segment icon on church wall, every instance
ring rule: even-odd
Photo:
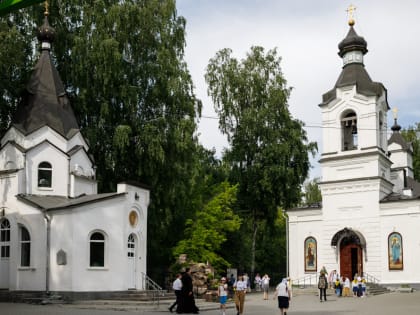
[[[403,256],[402,237],[400,233],[394,232],[389,235],[388,240],[388,254],[389,266],[389,270],[403,270]]]
[[[305,272],[316,272],[317,270],[317,244],[315,238],[311,237],[307,237],[305,240],[304,244],[305,252]]]

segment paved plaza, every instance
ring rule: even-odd
[[[374,296],[369,296],[365,298],[339,298],[332,295],[327,296],[328,301],[320,303],[318,297],[312,294],[298,295],[292,299],[288,315],[331,315],[335,314],[342,315],[420,315],[420,292],[406,293],[399,293],[395,292]],[[167,308],[168,303],[161,303],[159,307],[152,309],[131,309],[129,308],[118,310],[111,304],[100,309],[96,307],[87,305],[39,305],[0,303],[0,315],[79,315],[83,314],[96,315],[120,315],[141,314],[166,315],[170,314]],[[252,314],[257,315],[279,315],[276,303],[270,296],[270,300],[262,300],[262,294],[253,293],[246,296],[244,315]],[[198,302],[202,307],[201,314],[210,315],[221,315],[216,304]],[[226,315],[236,315],[235,309],[230,305]]]

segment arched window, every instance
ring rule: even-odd
[[[91,235],[90,240],[90,267],[104,267],[105,265],[105,236],[101,233],[99,232],[95,232]]]
[[[1,221],[0,228],[0,259],[6,259],[10,257],[10,223],[7,219],[3,219],[5,220]]]
[[[133,234],[130,234],[128,238],[127,247],[127,256],[131,258],[135,256],[135,238]]]
[[[352,111],[344,115],[345,116],[341,119],[342,131],[342,150],[344,151],[353,150],[357,149],[358,145],[358,137],[357,118],[356,114]]]
[[[383,120],[384,120],[382,111],[381,113],[380,111],[379,116],[379,147],[384,150],[387,148],[384,148],[384,133],[386,136],[386,130],[384,130],[384,124]]]
[[[20,241],[21,261],[21,266],[24,267],[28,267],[30,266],[30,262],[31,242],[30,235],[28,231],[25,227],[21,226],[20,229]]]
[[[48,188],[52,187],[52,167],[50,163],[48,162],[41,162],[38,167],[38,187],[44,187]]]

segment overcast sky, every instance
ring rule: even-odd
[[[267,50],[277,47],[278,53],[282,58],[282,69],[289,86],[293,88],[288,104],[293,117],[305,122],[309,140],[317,142],[322,153],[321,132],[321,112],[319,106],[322,95],[333,87],[341,71],[342,61],[338,54],[338,44],[346,35],[349,29],[346,11],[350,4],[356,5],[355,18],[355,31],[367,41],[369,52],[365,55],[364,64],[373,81],[382,82],[388,91],[388,100],[391,108],[398,107],[398,122],[404,129],[420,120],[420,1],[416,0],[397,1],[393,0],[356,0],[352,1],[334,0],[177,0],[178,15],[185,17],[187,21],[186,29],[187,43],[185,58],[195,85],[197,97],[203,101],[203,117],[199,124],[200,141],[207,148],[216,148],[219,158],[228,141],[219,133],[217,120],[208,117],[216,117],[211,100],[207,95],[207,88],[204,78],[205,69],[210,58],[214,57],[217,51],[224,48],[231,48],[236,58],[243,59],[251,46],[262,46]],[[320,177],[318,157],[312,160],[313,167],[311,177]],[[388,111],[388,127],[392,126],[392,113]]]

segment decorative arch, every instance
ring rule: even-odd
[[[347,227],[343,229],[334,234],[334,235],[331,240],[331,246],[333,247],[337,247],[337,246],[342,239],[347,238],[354,243],[361,246],[364,250],[366,247],[366,241],[363,235],[358,231],[357,231]]]
[[[352,110],[348,110],[342,113],[340,121],[341,121],[342,139],[342,151],[346,151],[353,150],[357,149],[358,145],[358,136],[357,119],[357,115],[355,111]]]

